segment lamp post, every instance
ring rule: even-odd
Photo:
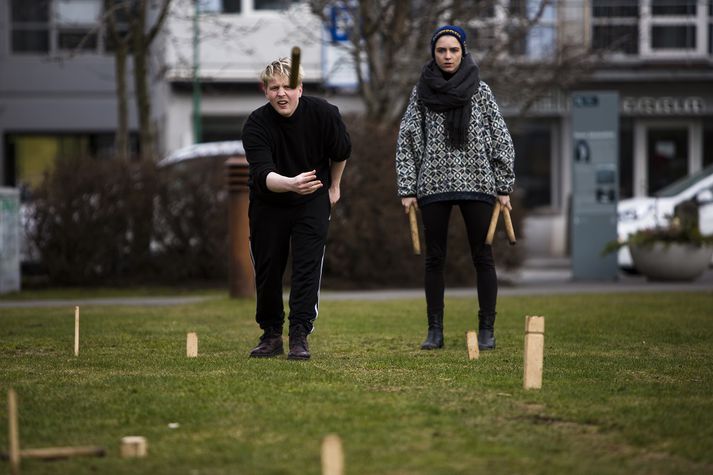
[[[200,0],[194,0],[193,38],[193,121],[194,143],[200,143],[202,139],[201,116],[201,89],[199,73],[200,49],[200,31],[199,26],[200,4]]]

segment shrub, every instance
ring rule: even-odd
[[[65,157],[59,160],[34,193],[27,232],[29,240],[38,253],[41,266],[52,284],[91,284],[166,282],[222,279],[227,275],[226,262],[226,207],[222,161],[197,161],[186,166],[157,170],[153,164],[75,157]]]

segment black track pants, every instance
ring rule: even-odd
[[[491,245],[484,245],[492,211],[494,205],[479,201],[447,201],[432,203],[421,207],[426,246],[425,273],[425,289],[428,314],[443,312],[444,304],[444,267],[447,251],[448,224],[452,208],[455,204],[459,207],[465,223],[472,259],[477,275],[477,290],[479,306],[480,328],[492,328],[494,323],[497,292],[497,278]]]
[[[324,193],[303,204],[288,207],[271,205],[257,200],[251,200],[249,210],[250,232],[250,245],[255,271],[257,297],[256,320],[262,329],[274,327],[282,328],[285,318],[282,296],[282,282],[290,249],[292,253],[292,265],[291,288],[289,301],[290,313],[289,317],[290,327],[300,326],[310,333],[313,328],[313,321],[317,318],[320,282],[331,207],[328,194]]]

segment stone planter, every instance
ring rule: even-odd
[[[663,243],[656,243],[651,246],[630,246],[633,263],[639,272],[650,280],[685,281],[694,280],[700,276],[710,264],[713,253],[713,246],[698,247],[689,244],[671,243],[667,245]]]

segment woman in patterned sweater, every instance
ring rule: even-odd
[[[396,155],[398,193],[405,211],[413,206],[421,209],[426,245],[425,279],[428,325],[428,336],[420,348],[428,350],[443,347],[444,273],[449,218],[452,206],[458,206],[465,221],[472,259],[477,273],[478,314],[479,322],[478,342],[481,350],[495,349],[494,325],[496,313],[497,281],[491,245],[484,244],[491,213],[497,199],[502,206],[512,210],[509,197],[514,185],[514,151],[510,135],[489,87],[480,80],[478,67],[466,49],[466,32],[458,26],[446,25],[436,30],[431,39],[432,59],[423,68],[419,82],[413,89],[407,109],[401,122]]]

